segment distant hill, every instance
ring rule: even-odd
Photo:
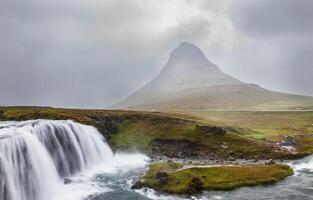
[[[184,42],[171,52],[168,62],[157,77],[126,99],[113,106],[115,108],[141,110],[179,110],[192,109],[225,110],[278,110],[309,109],[313,109],[313,98],[309,97],[289,94],[271,91],[260,87],[254,84],[247,84],[221,71],[218,66],[209,61],[200,49],[196,46],[192,44]]]

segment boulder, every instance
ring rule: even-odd
[[[211,134],[222,135],[226,134],[225,128],[224,130],[222,127],[210,126],[200,125],[196,125],[196,130],[200,133],[207,134]]]
[[[132,190],[136,189],[140,189],[144,187],[144,185],[141,181],[137,181],[134,185],[132,185],[131,189],[134,189]]]
[[[73,182],[73,180],[71,179],[66,178],[65,180],[64,178],[64,184],[69,184]]]
[[[168,177],[163,177],[159,179],[159,182],[163,185],[167,184],[169,181]]]
[[[236,161],[236,158],[235,158],[231,156],[229,156],[229,161]]]
[[[166,177],[168,177],[168,173],[163,171],[160,171],[156,173],[155,178],[158,179]]]
[[[202,181],[197,177],[193,177],[190,182],[188,186],[188,192],[186,193],[193,194],[200,193],[204,188]]]
[[[167,173],[163,171],[159,171],[155,176],[156,180],[157,178],[161,184],[167,184],[169,180],[169,178],[168,173]]]
[[[268,159],[270,160],[266,160],[265,163],[267,165],[274,165],[275,163],[276,162],[272,159]]]
[[[282,145],[280,146],[295,146],[296,144],[295,138],[290,136],[286,136],[286,140],[280,144]]]

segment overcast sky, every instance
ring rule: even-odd
[[[222,70],[248,83],[256,83],[265,88],[299,94],[313,95],[313,1],[307,0],[159,0],[0,0],[0,105],[39,105],[43,106],[103,108],[124,98],[157,75],[166,62],[170,51],[184,41],[194,43],[202,49],[210,60],[220,66]]]

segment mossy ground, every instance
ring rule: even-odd
[[[313,134],[313,111],[294,112],[290,111],[262,111],[240,112],[226,112],[221,111],[217,112],[211,111],[205,111],[201,112],[197,111],[192,113],[202,119],[208,120],[209,121],[231,126],[237,126],[251,130],[250,132],[246,132],[248,136],[258,139],[262,139],[279,140],[284,135],[288,135]]]
[[[133,149],[147,153],[151,153],[156,150],[162,154],[175,157],[182,150],[187,149],[191,151],[189,156],[208,156],[212,155],[222,159],[228,158],[230,156],[237,158],[255,158],[259,159],[287,157],[286,153],[276,152],[272,143],[259,140],[263,137],[269,138],[267,132],[273,131],[272,134],[280,136],[278,131],[279,127],[285,127],[285,130],[293,130],[289,133],[295,134],[302,130],[306,132],[312,131],[309,125],[313,113],[301,114],[303,113],[254,113],[246,112],[242,113],[220,112],[211,112],[205,113],[206,118],[201,115],[149,112],[109,110],[60,109],[45,107],[0,107],[0,120],[56,119],[70,119],[82,123],[96,126],[104,134],[112,148],[117,150],[122,149],[126,150]],[[299,155],[306,155],[313,152],[313,137],[302,136],[298,141]],[[200,124],[203,125],[220,127],[226,130],[226,133],[222,135],[218,134],[203,133],[199,132],[196,127]],[[171,145],[163,145],[162,140],[166,140]],[[289,158],[297,157],[297,155],[293,155]],[[220,147],[226,144],[227,148]]]
[[[165,163],[158,163],[151,165],[149,169],[141,179],[143,186],[147,186],[162,192],[178,194],[189,194],[192,190],[190,186],[192,179],[196,178],[202,182],[202,186],[204,190],[230,190],[245,186],[254,186],[275,183],[293,174],[293,170],[287,165],[260,165],[228,166],[224,166],[201,168],[192,168],[179,170],[183,165],[171,162]],[[167,183],[161,183],[159,179],[156,176],[158,172],[166,172],[168,175],[168,179]]]
[[[279,142],[285,139],[285,136],[291,136],[295,138],[297,143],[296,147],[298,151],[305,154],[309,154],[313,153],[313,111],[252,111],[248,112],[222,111],[196,111],[188,113],[197,117],[202,120],[220,124],[222,126],[229,126],[233,127],[242,128],[240,134],[245,137],[248,137],[260,140],[265,140],[275,142]]]
[[[151,144],[155,139],[160,139],[169,141],[173,141],[173,144],[165,146],[165,145],[159,144],[159,146],[153,146],[153,148],[167,148],[162,150],[168,157],[174,157],[180,151],[175,142],[184,141],[190,142],[195,145],[189,145],[189,148],[193,148],[197,155],[209,156],[209,155],[223,159],[231,157],[240,158],[258,158],[256,159],[276,158],[283,157],[281,153],[274,152],[272,144],[267,143],[244,137],[236,132],[237,130],[229,129],[225,135],[200,133],[196,128],[197,124],[196,122],[173,123],[169,121],[161,122],[156,124],[148,120],[144,120],[134,123],[128,120],[119,125],[118,133],[113,135],[110,141],[117,149],[129,149],[134,148],[149,153],[153,150]],[[220,148],[224,143],[227,147],[227,149]],[[228,127],[223,127],[227,130]]]

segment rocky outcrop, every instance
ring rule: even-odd
[[[204,188],[203,182],[197,177],[193,177],[190,182],[189,181],[187,192],[185,193],[190,194],[194,194],[201,193]]]
[[[169,157],[186,158],[195,157],[199,157],[202,153],[206,153],[202,150],[204,149],[208,149],[210,148],[203,146],[205,145],[198,144],[194,142],[187,140],[166,139],[156,138],[150,142],[150,146],[152,147],[152,154],[157,155],[164,155]]]
[[[294,137],[290,136],[286,136],[286,140],[285,141],[281,143],[281,146],[296,146],[296,141]]]
[[[139,181],[138,181],[133,185],[132,184],[131,189],[135,190],[137,189],[141,189],[146,186],[145,185],[143,182]]]
[[[155,177],[161,184],[167,184],[169,180],[169,176],[167,172],[161,171],[157,172],[157,173]]]
[[[211,126],[200,125],[196,125],[196,131],[203,134],[209,134],[222,135],[222,136],[226,134],[226,130],[221,127]]]

